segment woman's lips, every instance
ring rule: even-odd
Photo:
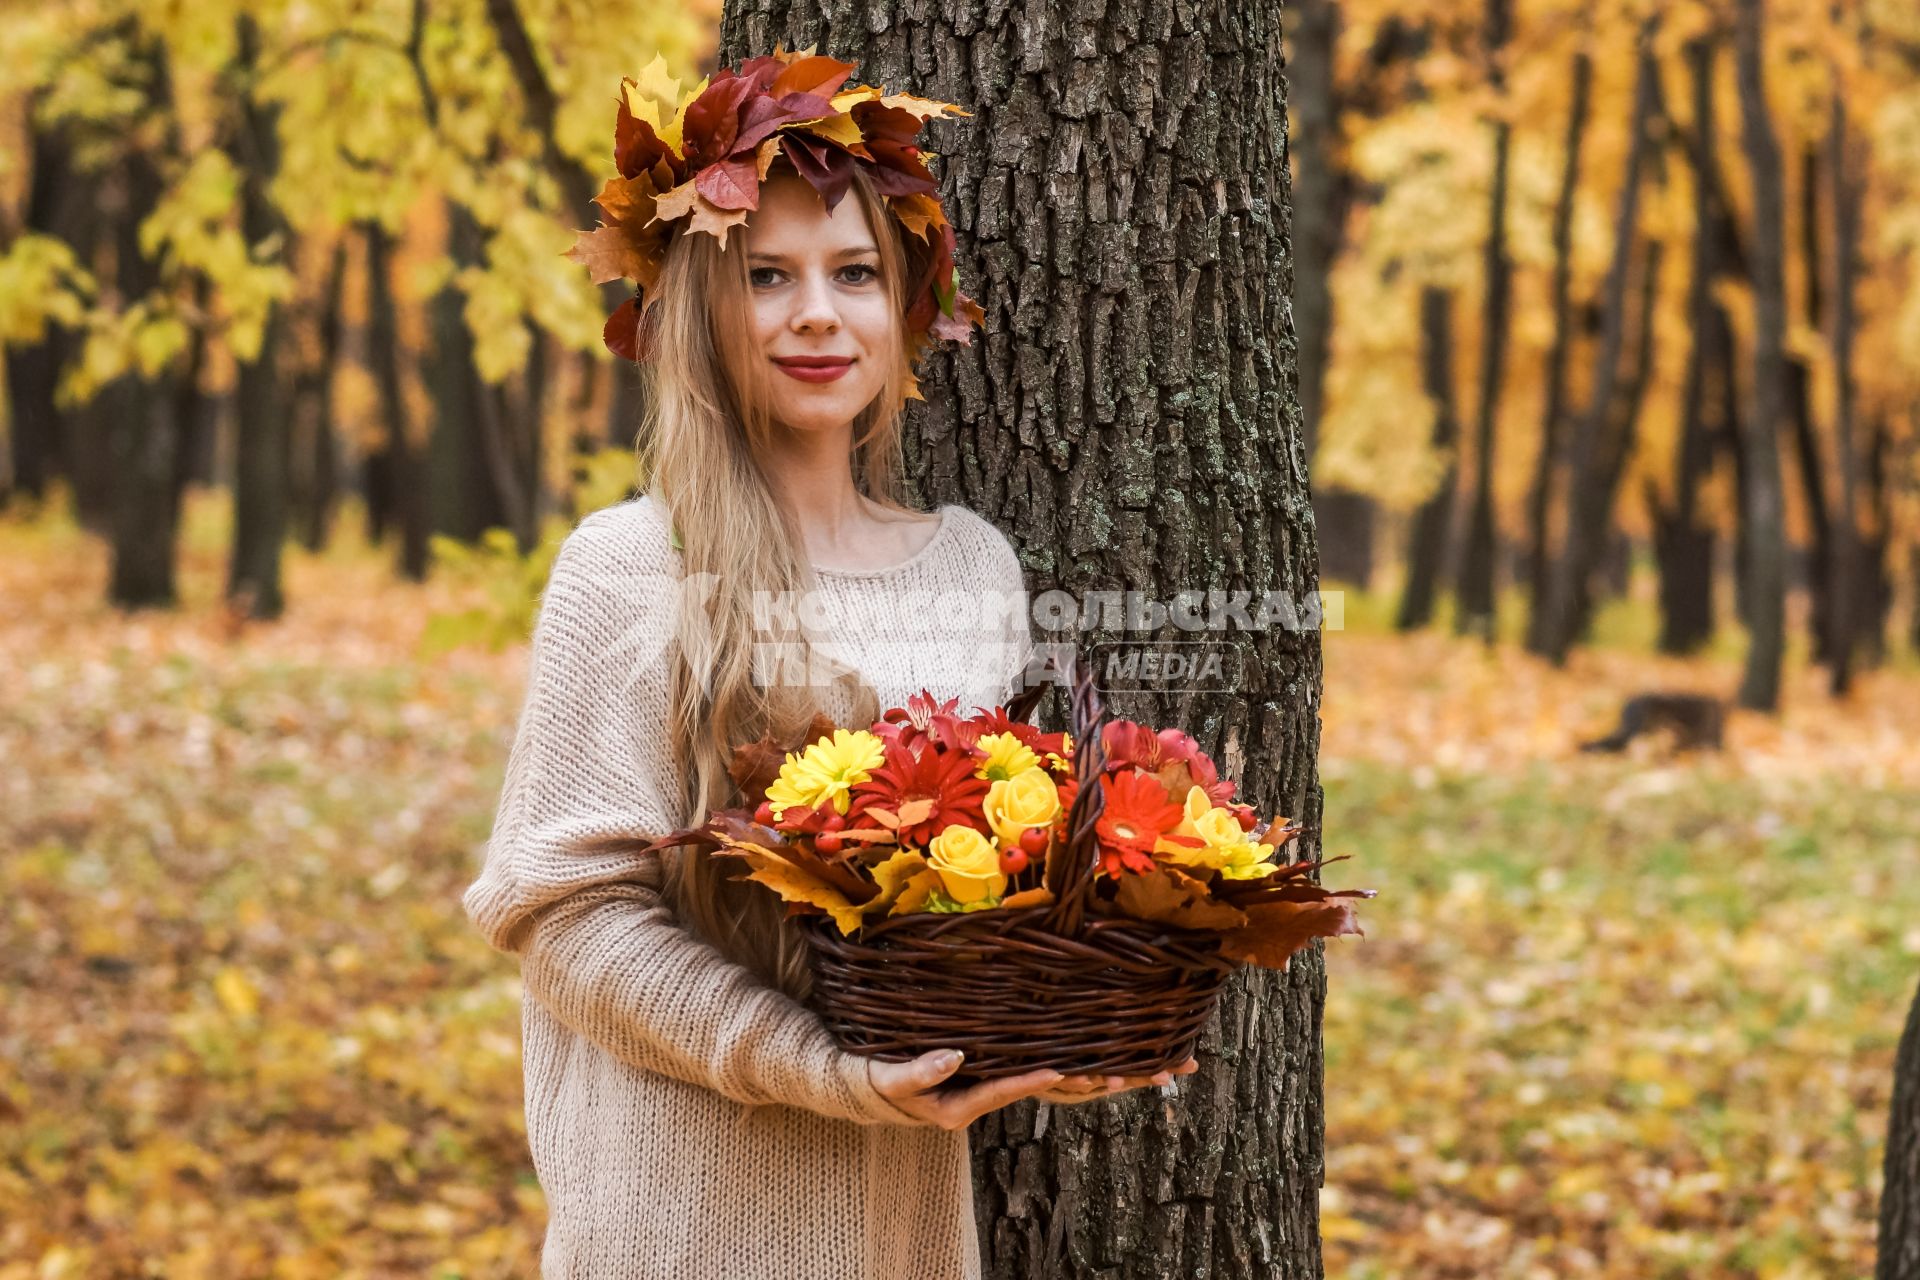
[[[830,357],[793,357],[789,358],[775,358],[774,363],[790,376],[802,381],[816,383],[830,382],[844,375],[851,366],[852,358]]]

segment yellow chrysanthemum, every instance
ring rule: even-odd
[[[845,814],[850,807],[850,788],[866,780],[884,761],[884,745],[881,739],[867,730],[835,729],[831,737],[823,736],[799,754],[788,752],[777,779],[767,788],[766,796],[778,821],[788,806],[815,807],[830,801],[838,813]]]
[[[1171,833],[1202,839],[1206,843],[1196,848],[1164,839],[1158,840],[1153,851],[1156,856],[1174,864],[1219,870],[1226,879],[1249,879],[1265,877],[1277,868],[1271,860],[1274,849],[1253,839],[1241,826],[1231,810],[1213,805],[1203,788],[1193,784],[1186,795],[1183,820]]]
[[[988,754],[975,769],[976,776],[991,780],[1009,779],[1029,769],[1039,767],[1040,761],[1035,752],[1010,733],[997,733],[980,736],[977,746]]]
[[[1061,731],[1062,753],[1047,752],[1045,756],[1046,766],[1058,773],[1063,775],[1071,773],[1073,767],[1070,755],[1074,745],[1069,731]]]

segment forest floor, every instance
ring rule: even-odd
[[[422,652],[429,617],[475,603],[454,585],[401,586],[372,552],[289,555],[287,619],[238,627],[219,610],[220,541],[188,529],[179,612],[121,615],[103,606],[105,552],[65,524],[0,522],[0,760],[0,986],[0,1280],[94,1277],[523,1277],[535,1274],[544,1203],[525,1156],[514,966],[485,947],[458,906],[486,835],[522,687],[524,650]],[[1328,634],[1323,761],[1331,881],[1382,890],[1363,910],[1368,935],[1328,947],[1326,1254],[1333,1280],[1463,1277],[1824,1277],[1868,1274],[1892,1058],[1920,964],[1920,675],[1873,673],[1846,705],[1829,701],[1812,672],[1793,675],[1779,721],[1736,714],[1724,754],[1674,758],[1645,741],[1622,757],[1579,756],[1573,743],[1610,727],[1622,696],[1645,687],[1733,688],[1739,671],[1724,656],[1675,663],[1616,645],[1579,653],[1564,671],[1439,633],[1399,639],[1359,626]]]

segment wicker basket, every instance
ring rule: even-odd
[[[1070,720],[1078,785],[1062,845],[1046,866],[1046,882],[1056,895],[1050,905],[961,913],[911,913],[872,922],[850,937],[818,916],[801,922],[811,948],[814,989],[810,1001],[844,1049],[888,1061],[904,1061],[938,1048],[960,1048],[966,1057],[956,1079],[987,1080],[1045,1067],[1068,1073],[1149,1075],[1187,1059],[1235,963],[1220,957],[1217,933],[1182,929],[1111,914],[1093,892],[1105,713],[1088,664],[1077,662],[1073,676]]]

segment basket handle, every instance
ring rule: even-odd
[[[1047,924],[1056,932],[1070,936],[1078,934],[1092,890],[1097,856],[1096,826],[1104,805],[1104,793],[1100,783],[1105,765],[1102,729],[1107,718],[1104,703],[1094,686],[1093,665],[1080,653],[1075,653],[1072,664],[1069,727],[1072,735],[1076,794],[1067,816],[1067,834],[1059,853],[1047,863],[1045,883],[1055,896]]]

